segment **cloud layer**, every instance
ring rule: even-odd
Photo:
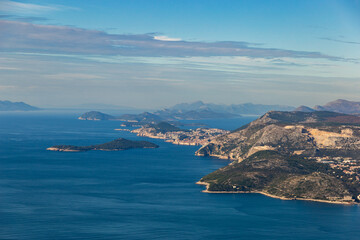
[[[152,34],[110,34],[103,31],[90,30],[66,26],[41,25],[25,22],[5,20],[0,20],[0,28],[2,33],[0,36],[0,51],[11,52],[54,53],[71,54],[112,55],[132,56],[155,57],[165,56],[170,57],[205,56],[242,56],[254,58],[279,58],[283,57],[294,58],[318,58],[332,60],[342,60],[337,57],[325,55],[318,52],[296,51],[281,49],[259,47],[259,45],[253,44],[246,42],[226,41],[220,42],[205,42],[185,41],[178,39],[159,37]]]

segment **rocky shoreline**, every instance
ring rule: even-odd
[[[158,148],[159,146],[153,143],[145,141],[133,141],[122,138],[121,138],[105,143],[101,144],[86,146],[63,145],[58,145],[47,148],[47,150],[51,151],[70,152],[83,152],[92,150],[105,151],[118,151],[130,149],[141,148]]]
[[[261,191],[212,191],[208,190],[210,184],[205,182],[198,181],[196,184],[205,186],[207,188],[201,192],[205,193],[218,194],[252,194],[252,193],[265,195],[265,196],[277,199],[290,201],[291,200],[311,201],[315,202],[328,203],[332,204],[349,205],[360,205],[359,203],[355,202],[346,202],[334,201],[317,199],[305,198],[289,198],[278,196]]]

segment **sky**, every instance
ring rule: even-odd
[[[98,103],[152,109],[170,106],[182,102],[202,101],[225,104],[236,104],[248,102],[267,104],[306,105],[312,106],[325,103],[339,98],[360,101],[360,0],[183,0],[48,0],[28,1],[0,0],[0,100],[22,101],[41,107],[65,107],[91,103]]]

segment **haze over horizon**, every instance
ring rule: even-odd
[[[304,105],[322,105],[337,98],[359,101],[360,81],[359,55],[360,49],[360,0],[287,1],[283,0],[273,1],[258,0],[250,1],[188,1],[166,1],[126,0],[90,1],[46,0],[22,1],[0,0],[0,94],[2,100],[21,101],[40,107],[59,107],[91,103],[109,104],[133,107],[154,109],[173,105],[183,102],[193,102],[199,100],[212,103],[235,104],[249,102],[261,104]]]

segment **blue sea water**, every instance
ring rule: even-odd
[[[102,143],[120,137],[132,139],[144,139],[127,132],[113,131],[119,127],[119,122],[105,121],[81,121],[76,119],[77,114],[40,112],[36,113],[0,113],[0,239],[194,239],[359,239],[360,233],[359,221],[360,215],[360,207],[301,201],[287,201],[271,198],[258,194],[208,194],[200,192],[204,187],[194,184],[203,176],[229,163],[224,160],[194,156],[197,146],[178,146],[155,139],[145,139],[161,145],[159,149],[142,149],[114,152],[105,152],[93,151],[78,153],[50,152],[44,149],[55,144],[69,144],[84,145]],[[252,117],[221,121],[208,121],[208,125],[232,129],[251,121]]]

